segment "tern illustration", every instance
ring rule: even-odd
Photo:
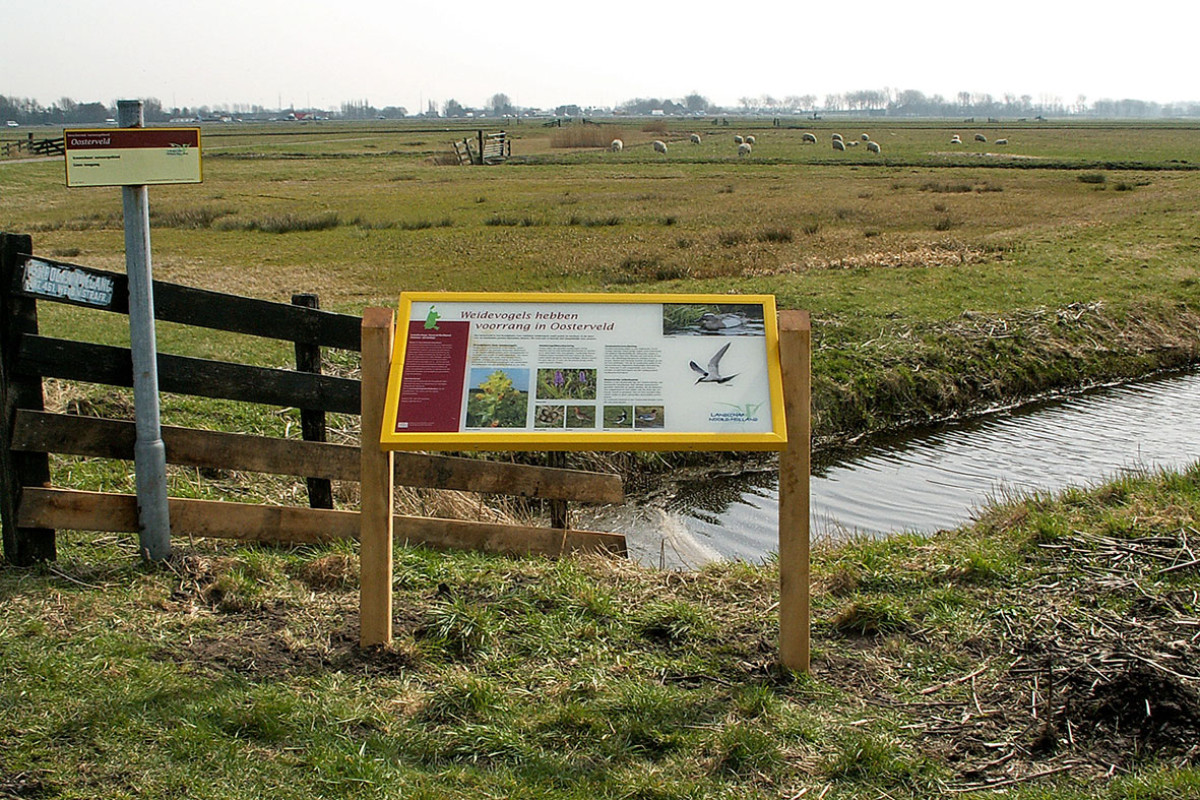
[[[701,367],[694,361],[689,362],[691,369],[700,374],[695,384],[703,382],[720,383],[727,383],[740,373],[724,376],[720,374],[719,363],[731,344],[726,342],[709,361],[706,369]]]

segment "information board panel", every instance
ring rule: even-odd
[[[401,298],[381,442],[385,449],[582,450],[779,450],[786,442],[774,296],[767,295],[647,295],[404,293]]]
[[[105,129],[64,130],[64,142],[67,186],[75,187],[121,186],[198,183],[202,182],[200,136],[200,128],[105,128]]]

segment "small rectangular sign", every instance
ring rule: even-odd
[[[381,441],[384,449],[719,450],[776,450],[786,443],[774,297],[769,295],[635,295],[404,293],[401,300]]]
[[[94,272],[86,268],[29,257],[24,264],[21,288],[27,294],[53,299],[62,299],[78,304],[108,309],[113,305],[115,282],[111,276]]]
[[[104,128],[106,129],[64,130],[64,140],[67,186],[75,187],[152,185],[202,182],[200,128]]]

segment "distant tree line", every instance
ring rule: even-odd
[[[116,118],[117,110],[115,102],[111,104],[96,102],[78,102],[66,96],[46,106],[31,98],[11,97],[0,95],[0,119],[6,121],[11,120],[23,125],[46,124],[50,125],[101,124]],[[265,114],[267,110],[262,106],[238,104],[233,106],[165,107],[157,98],[142,98],[144,119],[149,124],[166,122],[175,119],[210,119],[239,115],[255,116]]]
[[[742,97],[735,108],[716,107],[706,96],[694,91],[682,98],[633,98],[610,108],[562,104],[549,111],[557,116],[648,115],[753,114],[779,116],[814,116],[826,113],[845,113],[899,117],[994,117],[1079,116],[1101,118],[1143,118],[1200,117],[1200,101],[1161,103],[1132,99],[1102,99],[1089,102],[1082,94],[1070,102],[1054,95],[1041,96],[960,92],[952,97],[887,87],[876,90],[860,90],[834,94]],[[41,124],[53,125],[100,124],[116,117],[115,103],[78,102],[66,96],[46,106],[33,99],[0,95],[0,121],[12,120],[22,125]],[[157,98],[142,98],[146,122],[152,124],[174,120],[253,119],[300,116],[297,110],[271,110],[258,105],[227,105],[165,108]],[[484,106],[473,109],[451,98],[440,105],[431,99],[420,116],[458,118],[476,117],[503,118],[544,110],[518,107],[506,93],[494,93]],[[342,102],[339,113],[305,112],[354,120],[407,118],[408,109],[398,106],[375,107],[365,99]]]

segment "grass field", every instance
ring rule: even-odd
[[[1010,797],[1019,800],[1183,800],[1200,795],[1200,663],[1195,545],[1200,516],[1200,473],[1134,476],[1060,496],[1017,499],[982,511],[977,524],[926,539],[904,535],[818,553],[814,561],[814,672],[806,678],[776,667],[776,566],[722,563],[687,575],[592,559],[549,561],[396,550],[397,646],[377,653],[357,649],[358,559],[352,547],[264,548],[182,541],[169,565],[140,565],[131,538],[62,532],[59,562],[30,569],[0,566],[0,797],[206,797],[849,798]],[[472,128],[388,123],[205,128],[205,183],[151,189],[155,275],[159,279],[286,302],[294,291],[318,291],[323,307],[356,313],[368,305],[394,306],[402,289],[775,293],[781,306],[813,312],[815,432],[825,441],[1200,362],[1200,128],[1182,124],[967,124],[860,120],[816,123],[817,145],[803,145],[800,127],[623,120],[593,140],[624,139],[624,152],[554,146],[558,128],[515,125],[512,162],[488,168],[437,165]],[[71,263],[123,269],[119,191],[64,188],[61,162],[0,163],[0,229],[33,234],[36,253]],[[164,422],[297,437],[298,412],[166,396]],[[162,351],[290,365],[292,348],[160,326]],[[175,471],[172,494],[293,503],[300,484]],[[43,331],[110,342],[127,339],[123,320],[63,307],[44,311]],[[122,418],[133,411],[126,392],[51,384],[50,406]],[[59,459],[55,478],[80,488],[133,491],[130,465]],[[422,495],[410,500],[432,515],[476,511],[476,501]],[[831,150],[832,132],[880,141],[882,154]],[[752,156],[738,159],[733,134],[756,136]],[[334,422],[338,435],[355,436],[351,420]]]
[[[552,147],[562,129],[527,123],[512,128],[514,159],[499,167],[436,166],[454,140],[474,135],[473,127],[430,127],[426,122],[217,127],[204,131],[205,182],[197,186],[155,187],[151,194],[156,278],[282,301],[295,291],[317,291],[325,308],[355,312],[372,303],[393,306],[401,290],[691,291],[776,294],[780,307],[811,310],[815,327],[816,433],[823,438],[844,436],[1189,363],[1200,353],[1194,315],[1200,296],[1194,212],[1200,193],[1200,128],[1179,124],[1004,124],[901,123],[861,120],[815,123],[818,145],[803,145],[800,127],[773,128],[769,120],[719,125],[630,119],[608,126],[598,142],[621,136],[626,150]],[[66,189],[60,161],[0,165],[0,216],[7,230],[33,233],[38,253],[77,263],[120,269],[123,262],[119,191],[112,189]],[[858,147],[838,154],[828,144],[835,129],[854,141],[862,131],[884,144],[880,156]],[[247,359],[285,362],[288,355],[245,343]],[[737,158],[734,133],[756,135],[752,157]],[[206,347],[164,334],[163,350]],[[113,323],[86,323],[112,339],[123,335]],[[66,329],[80,326],[78,312],[62,312]],[[666,157],[652,151],[655,137],[670,142]],[[699,146],[686,141],[693,129],[703,136]]]

